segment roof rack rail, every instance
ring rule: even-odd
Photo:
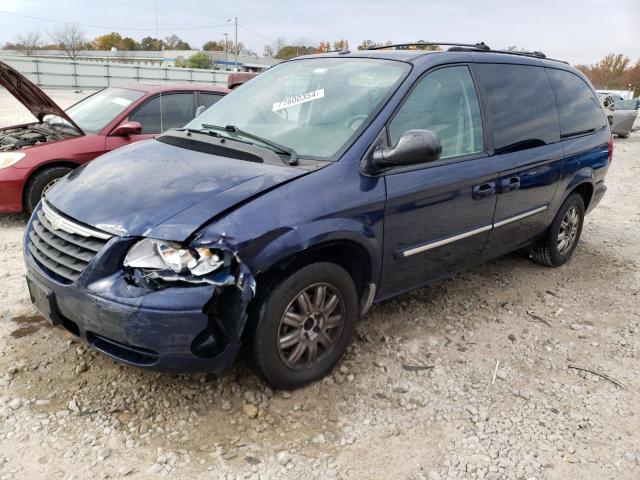
[[[561,60],[549,58],[542,52],[538,51],[531,52],[527,51],[494,50],[483,42],[473,44],[469,44],[449,42],[416,42],[414,43],[395,44],[383,46],[369,47],[368,50],[380,50],[389,48],[400,49],[405,49],[409,47],[422,46],[449,46],[448,51],[464,51],[485,52],[505,54],[516,55],[544,59],[569,64],[568,62]]]
[[[413,43],[393,44],[389,45],[369,47],[367,50],[378,50],[392,48],[397,49],[401,49],[414,46],[449,46],[466,47],[475,49],[480,50],[489,51],[490,47],[483,42],[481,42],[474,44],[467,44],[455,42],[415,42]]]

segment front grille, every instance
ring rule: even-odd
[[[57,212],[43,200],[42,207],[36,213],[29,236],[28,249],[38,264],[63,283],[70,283],[76,280],[88,264],[103,247],[113,235],[84,226]]]

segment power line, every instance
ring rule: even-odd
[[[252,33],[268,41],[273,43],[277,43],[277,41],[261,34],[243,25],[239,24],[238,26],[243,29]]]
[[[75,24],[84,28],[98,29],[114,31],[150,31],[153,27],[120,27],[99,25],[85,24],[60,20],[51,19],[37,16],[23,14],[4,10],[0,10],[0,14],[15,16],[28,19],[49,23],[65,25],[70,25]],[[224,28],[229,26],[226,22],[225,24],[191,27],[161,28],[155,29],[158,31],[165,31],[170,32],[203,30],[217,28]],[[272,43],[277,43],[277,41],[258,32],[242,24],[238,24],[239,27],[259,37]]]
[[[10,15],[43,22],[67,25],[76,24],[81,27],[87,28],[117,31],[148,31],[152,29],[152,27],[122,27],[106,26],[85,24],[81,24],[74,22],[64,21],[51,19],[35,16],[22,14],[15,12],[0,10],[0,14]],[[202,30],[206,29],[227,27],[229,25],[225,23],[225,24],[191,27],[165,28],[160,28],[159,31],[183,31]]]

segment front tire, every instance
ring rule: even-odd
[[[275,388],[292,389],[314,381],[326,375],[341,358],[353,336],[358,316],[358,300],[357,291],[351,276],[341,267],[332,263],[322,262],[308,265],[285,277],[259,296],[249,343],[249,363],[258,375]]]
[[[585,208],[583,199],[579,194],[573,193],[567,198],[558,211],[554,220],[546,233],[544,238],[532,246],[530,251],[532,259],[536,262],[551,267],[559,267],[568,261],[571,257],[578,243],[584,223]]]
[[[58,166],[59,167],[52,167],[41,170],[31,177],[25,189],[24,201],[27,212],[31,214],[44,194],[50,188],[63,177],[73,170],[71,168]]]

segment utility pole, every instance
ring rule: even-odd
[[[225,70],[228,70],[228,35],[227,33],[223,33],[223,34],[225,38]]]
[[[227,22],[234,20],[235,34],[235,55],[234,68],[234,72],[238,67],[238,57],[239,53],[238,42],[238,19],[239,18],[235,17],[233,19],[231,18],[227,19]]]

